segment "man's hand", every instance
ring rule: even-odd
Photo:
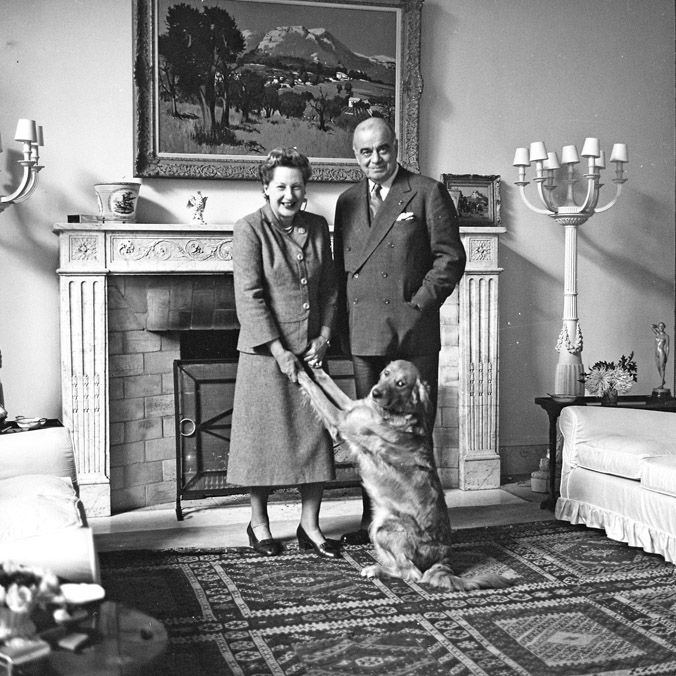
[[[320,368],[323,363],[324,357],[330,343],[324,336],[320,335],[310,341],[310,344],[302,356],[303,360],[312,368]]]

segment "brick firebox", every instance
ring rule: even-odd
[[[174,500],[175,494],[175,452],[172,365],[180,355],[180,339],[178,331],[153,332],[147,325],[147,284],[140,277],[210,276],[231,273],[231,226],[202,226],[113,223],[57,223],[53,229],[59,237],[63,423],[72,430],[82,497],[89,515],[96,516]],[[442,341],[439,404],[435,434],[436,457],[443,485],[468,490],[499,487],[500,465],[498,450],[498,237],[503,228],[462,228],[462,239],[468,254],[468,268],[458,289],[442,308]]]

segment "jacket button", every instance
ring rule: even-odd
[[[388,277],[388,273],[386,272],[382,272],[381,274],[383,278],[387,278]]]
[[[355,273],[353,276],[354,279],[358,279],[359,277],[359,273]]]
[[[300,254],[297,254],[297,258],[300,262],[301,261],[304,259],[304,255],[302,253],[298,253]]]
[[[390,248],[394,248],[395,246],[393,242],[389,242],[389,246]]]
[[[388,299],[384,299],[384,304],[390,304],[390,300]]]
[[[308,310],[310,308],[310,304],[306,302],[302,305],[303,309]]]
[[[299,227],[298,230],[299,234],[305,234],[305,228],[303,227]]]
[[[352,247],[351,246],[347,246],[346,249],[347,251],[351,251],[352,249]]]
[[[307,285],[307,279],[303,277],[303,278],[300,279],[300,284],[303,285]]]
[[[356,297],[353,301],[353,304],[356,304],[354,305],[358,304],[358,300]]]

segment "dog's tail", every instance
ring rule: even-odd
[[[487,573],[470,578],[466,578],[455,575],[450,567],[443,563],[437,563],[431,567],[423,574],[420,583],[451,591],[467,591],[481,589],[505,588],[511,585],[511,580],[496,573]]]

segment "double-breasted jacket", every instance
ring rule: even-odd
[[[399,166],[396,177],[374,220],[370,223],[368,201],[368,180],[364,179],[341,194],[336,207],[334,235],[334,253],[339,289],[339,329],[349,333],[349,348],[352,354],[362,356],[410,356],[432,354],[440,350],[439,309],[464,274],[466,255],[460,238],[457,214],[453,201],[444,185],[428,177],[414,174]]]

